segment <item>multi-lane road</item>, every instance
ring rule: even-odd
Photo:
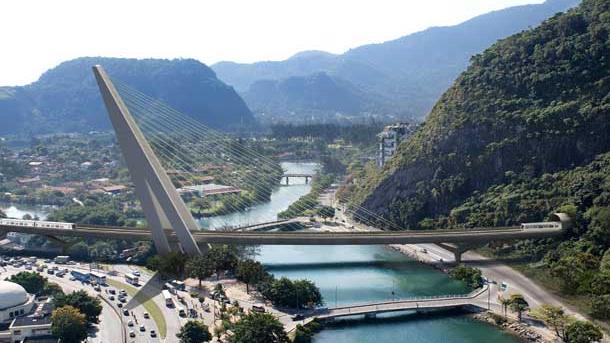
[[[59,285],[66,294],[78,290],[84,290],[93,297],[101,297],[102,310],[99,323],[93,326],[89,333],[87,342],[94,343],[110,343],[127,342],[131,343],[150,342],[160,342],[160,337],[151,337],[150,330],[155,330],[158,334],[158,330],[153,320],[144,318],[145,308],[140,304],[134,304],[134,308],[129,311],[129,315],[124,315],[122,309],[118,308],[118,302],[117,296],[120,290],[118,288],[115,295],[111,295],[108,291],[114,287],[106,286],[101,287],[101,292],[96,291],[91,285],[80,282],[71,278],[69,273],[61,277],[49,274],[46,272],[39,273],[50,281]],[[6,278],[25,270],[23,267],[17,268],[9,266],[0,269],[0,277]],[[63,265],[56,265],[61,269],[66,268],[70,270],[77,269],[89,271],[84,266],[72,265]],[[140,331],[139,325],[144,325],[145,331]],[[46,263],[49,267],[53,267],[54,263]],[[135,337],[130,337],[130,331],[133,331]],[[133,299],[126,297],[128,302]],[[115,299],[110,301],[111,296]],[[44,263],[41,259],[39,263]]]

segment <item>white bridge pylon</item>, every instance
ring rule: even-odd
[[[168,254],[172,250],[163,229],[170,229],[175,232],[183,252],[189,255],[202,255],[199,247],[190,232],[199,228],[165,171],[109,77],[101,66],[97,65],[92,68],[95,76],[118,141],[134,184],[136,193],[140,200],[157,252],[162,255]]]

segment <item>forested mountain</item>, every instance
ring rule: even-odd
[[[581,6],[564,14],[554,16],[537,28],[514,35],[497,43],[483,53],[474,57],[470,66],[436,104],[424,125],[408,140],[401,145],[397,154],[381,173],[370,177],[355,198],[365,206],[406,227],[425,226],[428,219],[447,216],[468,197],[495,184],[509,183],[517,179],[528,179],[589,163],[596,155],[610,151],[610,0],[585,0]]]
[[[269,85],[269,80],[280,82],[287,78],[299,77],[306,79],[312,74],[324,72],[347,92],[357,89],[369,98],[378,100],[368,106],[352,109],[347,114],[351,115],[366,112],[396,115],[401,117],[422,119],[441,95],[467,66],[472,55],[479,53],[499,39],[537,25],[545,19],[578,4],[579,0],[547,0],[544,4],[519,6],[493,12],[476,17],[461,24],[449,27],[435,27],[384,43],[361,46],[339,55],[316,51],[302,52],[284,61],[244,64],[221,62],[212,66],[221,80],[235,87],[241,93],[245,94],[246,100],[252,111],[283,114],[287,112],[283,103],[269,103],[266,98],[269,92],[260,92],[258,81],[263,80]],[[307,99],[289,104],[288,112],[307,112],[313,108]],[[316,84],[305,83],[306,89],[305,94],[321,93]],[[331,114],[338,108],[332,108],[327,113]]]
[[[176,109],[192,116],[213,127],[225,129],[236,129],[251,126],[254,121],[252,114],[244,102],[234,90],[216,78],[215,73],[205,65],[193,59],[162,60],[158,59],[131,59],[86,57],[65,62],[46,72],[34,83],[21,87],[0,87],[0,134],[67,132],[107,129],[111,127],[90,67],[96,64],[101,64],[112,78],[120,81],[150,96],[165,102]]]
[[[259,80],[252,84],[247,92],[243,93],[244,100],[253,108],[261,113],[274,115],[271,121],[275,122],[280,121],[297,123],[305,119],[315,118],[342,119],[339,115],[346,114],[372,112],[382,107],[383,100],[379,97],[366,93],[342,79],[330,77],[325,71],[307,76],[295,76],[280,80]],[[338,117],[330,117],[334,112]]]

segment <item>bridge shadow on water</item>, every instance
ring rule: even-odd
[[[347,317],[338,318],[331,321],[325,321],[325,327],[336,328],[352,327],[354,324],[363,325],[369,325],[373,326],[379,324],[413,322],[411,323],[428,321],[432,319],[459,318],[461,317],[465,320],[470,320],[466,315],[478,312],[478,311],[474,309],[456,308],[455,309],[433,310],[422,312],[417,312],[412,310],[381,314],[379,314],[375,317],[369,318],[362,315],[358,315]]]
[[[412,266],[418,266],[422,264],[416,261],[415,261],[344,261],[340,262],[329,262],[307,263],[289,263],[265,264],[266,268],[271,271],[296,270],[307,270],[316,269],[320,270],[329,269],[342,269],[365,268],[380,268],[397,269]]]

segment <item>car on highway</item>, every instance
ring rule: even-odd
[[[116,295],[116,290],[113,288],[109,288],[108,291],[109,293],[114,295],[115,293]]]
[[[155,330],[150,330],[150,336],[154,338],[155,337],[157,337],[157,334]]]
[[[254,304],[256,305],[252,305],[252,311],[255,312],[263,313],[266,312],[266,311],[263,305],[261,304]]]
[[[111,301],[114,301],[115,299],[114,295],[111,295],[107,298]]]
[[[134,330],[130,330],[129,333],[129,337],[133,338],[136,337],[135,331]]]
[[[301,314],[296,314],[290,318],[294,321],[299,321],[304,319],[304,316]]]
[[[150,317],[149,313],[148,312],[144,312],[143,316],[144,316],[145,319],[149,319]]]
[[[117,307],[120,308],[124,307],[123,306],[123,304],[119,302],[118,304],[117,302]]]
[[[123,315],[128,316],[130,315],[129,310],[125,309],[123,311]]]
[[[129,327],[133,327],[134,326],[134,322],[131,320],[129,320],[127,324]]]
[[[146,329],[144,325],[140,325],[139,330],[142,332],[146,331]]]

